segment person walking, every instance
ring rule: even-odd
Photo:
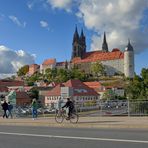
[[[36,99],[33,99],[32,102],[31,107],[32,105],[32,118],[34,121],[37,117],[37,103]]]
[[[2,108],[4,111],[3,118],[6,118],[4,117],[8,118],[7,112],[8,110],[8,105],[5,99],[3,105],[2,103]]]
[[[13,118],[12,112],[13,106],[9,101],[8,104],[8,119],[10,115],[11,119]]]

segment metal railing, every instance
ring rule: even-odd
[[[148,114],[148,100],[144,100],[126,101],[128,100],[123,101],[119,100],[114,100],[110,101],[100,101],[96,102],[92,101],[83,102],[75,103],[75,109],[80,115],[81,116],[121,116],[147,116]],[[30,106],[16,106],[18,107],[14,107],[12,113],[14,118],[19,118],[32,117],[32,110]],[[38,108],[38,116],[47,117],[51,115],[54,115],[56,110],[56,104],[51,104],[48,106],[43,106]],[[0,116],[4,115],[3,114],[3,111],[1,106],[0,108]]]

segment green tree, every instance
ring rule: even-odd
[[[69,74],[69,79],[78,79],[82,81],[85,81],[87,77],[87,75],[82,71],[80,71],[77,67],[73,67],[75,68],[72,68]]]
[[[111,90],[107,90],[103,95],[103,98],[101,99],[106,100],[114,100],[116,95],[115,95],[114,91],[110,89]]]
[[[68,79],[68,73],[66,69],[58,69],[57,72],[56,80],[59,82],[66,82]]]
[[[37,82],[41,80],[42,75],[39,73],[37,72],[35,73],[31,76],[26,78],[26,82],[28,85],[29,86],[33,86],[35,82]]]
[[[26,74],[29,70],[29,65],[26,65],[22,67],[18,70],[17,74],[18,76],[22,76],[26,75]]]
[[[95,77],[101,76],[105,74],[105,68],[101,62],[97,61],[97,62],[92,64],[91,66],[91,70]]]
[[[144,68],[143,68],[141,72],[141,75],[140,76],[136,75],[135,75],[133,79],[129,80],[128,84],[126,88],[126,95],[129,99],[134,100],[132,99],[137,100],[137,99],[140,100],[138,99],[147,100],[148,98],[148,69]]]
[[[37,88],[33,87],[28,93],[29,95],[32,99],[35,98],[38,100],[39,96],[39,92]]]

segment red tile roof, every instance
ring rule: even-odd
[[[24,86],[24,82],[23,81],[13,80],[8,80],[2,79],[4,80],[0,80],[0,86],[10,86],[8,87],[13,86]]]
[[[8,87],[4,86],[0,86],[0,92],[8,92]]]
[[[59,84],[55,86],[52,90],[48,91],[47,96],[60,96],[61,94],[61,87],[65,86],[63,84]]]
[[[66,62],[58,62],[57,61],[56,66],[60,66],[65,65]]]
[[[63,84],[67,87],[72,87],[74,90],[74,96],[88,96],[93,95],[98,96],[98,95],[93,89],[89,87],[79,80],[73,79],[74,80],[70,80]]]
[[[84,84],[91,88],[101,88],[102,86],[100,82],[95,81],[93,82],[84,82]]]
[[[111,52],[105,52],[99,51],[87,52],[82,59],[78,57],[74,58],[73,58],[72,62],[75,63],[82,63],[89,62],[104,61],[108,60],[123,59],[124,57],[124,53],[122,52],[118,49],[113,49],[113,51]]]
[[[73,95],[76,96],[93,96],[91,95],[95,96],[99,96],[98,95],[92,88],[90,88],[82,82],[79,80],[71,80],[67,81],[68,82],[62,84],[58,84],[56,87],[49,91],[47,96],[57,96],[61,95],[61,87],[72,87],[74,90]]]
[[[57,63],[56,62],[56,60],[54,59],[46,59],[45,61],[44,59],[43,65],[48,65]]]

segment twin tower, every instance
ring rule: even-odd
[[[71,59],[72,59],[76,57],[78,57],[83,58],[86,52],[86,40],[85,36],[83,32],[83,28],[81,31],[80,37],[77,30],[77,26],[76,28],[73,36],[72,51],[72,55]],[[108,52],[108,45],[106,39],[106,35],[104,32],[104,37],[102,47],[102,51],[104,52]]]

